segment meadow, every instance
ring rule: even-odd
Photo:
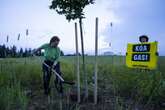
[[[66,96],[62,99],[63,105],[63,110],[95,110],[97,107],[97,110],[145,110],[164,110],[165,104],[165,57],[159,57],[158,66],[157,70],[146,71],[138,69],[131,69],[126,67],[125,62],[125,56],[99,56],[98,59],[98,105],[93,105],[93,86],[94,64],[94,56],[86,56],[86,71],[88,75],[89,96],[91,99],[84,103],[78,104]],[[46,100],[43,94],[42,79],[42,67],[41,69],[43,58],[41,57],[30,57],[26,58],[10,58],[0,59],[0,110],[47,110],[53,108],[57,110],[60,109],[59,104],[59,98],[58,94],[55,89],[51,89],[53,93],[52,99],[54,104],[49,105]],[[76,63],[75,57],[71,56],[65,56],[61,58],[61,69],[65,80],[74,81],[76,82]],[[65,94],[69,94],[73,91],[75,91],[75,87],[64,85]],[[81,84],[81,90],[83,93],[83,79],[82,68],[80,68]],[[51,84],[52,88],[53,88],[53,84]]]

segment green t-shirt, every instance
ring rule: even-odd
[[[44,54],[45,60],[49,60],[54,62],[55,61],[59,61],[60,54],[61,52],[59,47],[53,48],[55,47],[51,47],[48,43],[43,45],[40,47],[40,48],[45,50]]]

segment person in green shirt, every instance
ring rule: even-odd
[[[51,77],[51,69],[53,69],[60,75],[61,75],[60,66],[59,57],[60,59],[60,54],[61,52],[59,47],[58,46],[58,45],[60,41],[60,40],[57,36],[53,36],[50,41],[49,43],[44,44],[38,48],[35,52],[37,52],[41,50],[42,48],[45,52],[44,53],[44,59],[45,57],[42,67],[43,71],[43,75],[44,89],[44,93],[45,95],[49,95],[50,93],[50,89],[49,85]],[[60,83],[60,87],[59,92],[61,93],[63,92],[62,83],[61,81]],[[56,75],[55,85],[57,84],[59,80],[57,76]]]

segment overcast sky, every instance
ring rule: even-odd
[[[112,51],[116,53],[122,52],[123,55],[126,51],[127,43],[137,43],[139,36],[144,34],[149,36],[151,41],[159,41],[159,51],[160,55],[165,55],[165,12],[164,14],[165,9],[164,4],[165,4],[165,0],[96,0],[94,4],[86,7],[84,11],[86,17],[83,21],[84,36],[84,40],[85,52],[92,54],[94,53],[95,25],[95,18],[98,17],[99,19],[99,53],[106,51]],[[15,45],[20,48],[20,47],[29,48],[36,48],[45,43],[49,42],[50,38],[54,35],[59,36],[61,40],[59,47],[66,53],[74,53],[75,51],[74,22],[78,22],[76,21],[68,22],[63,15],[58,15],[54,10],[50,10],[49,7],[51,0],[0,0],[0,44],[5,44],[9,46],[11,45]],[[26,29],[30,30],[29,31],[29,35],[26,37]],[[19,42],[17,39],[19,32],[21,36]],[[9,42],[6,42],[6,38],[7,34],[9,37]],[[111,28],[111,21],[114,24]],[[81,48],[79,42],[79,50]],[[79,40],[80,42],[80,35]]]

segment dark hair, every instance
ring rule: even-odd
[[[140,43],[142,39],[142,38],[146,38],[146,41],[147,43],[149,39],[147,35],[141,35],[139,38]]]
[[[59,37],[57,36],[53,36],[50,41],[50,44],[55,41],[60,41]]]

